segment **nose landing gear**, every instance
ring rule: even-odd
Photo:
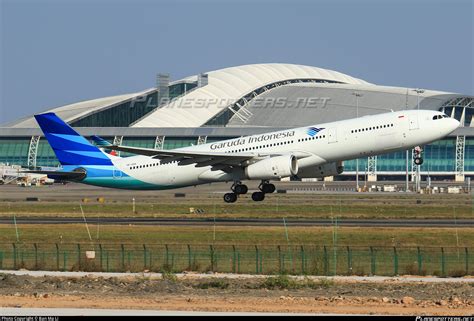
[[[414,148],[414,150],[413,161],[415,165],[421,165],[423,164],[422,149],[420,146],[418,146]]]
[[[414,161],[415,165],[422,165],[423,163],[423,158],[419,157],[415,157],[417,158],[414,158]]]

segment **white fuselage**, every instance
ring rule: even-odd
[[[415,146],[423,145],[442,138],[456,129],[460,123],[454,119],[448,118],[440,112],[423,110],[412,110],[394,112],[339,121],[238,138],[217,142],[181,148],[180,151],[226,153],[234,155],[241,153],[253,153],[256,159],[266,157],[270,154],[295,154],[298,158],[298,168],[302,169],[313,166],[391,152],[409,149]],[[220,181],[244,180],[245,176],[241,167],[230,174],[226,171],[212,169],[212,166],[197,167],[193,164],[189,165],[179,165],[178,162],[162,163],[158,160],[145,156],[135,156],[131,157],[113,159],[113,164],[122,172],[135,179],[167,189]],[[121,175],[116,175],[119,180]]]

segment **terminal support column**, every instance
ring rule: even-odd
[[[124,136],[115,136],[113,141],[113,145],[122,145],[123,137]],[[118,157],[119,155],[120,157],[120,151],[116,151]]]
[[[32,136],[30,141],[28,153],[28,164],[27,164],[29,168],[34,168],[36,167],[37,159],[37,152],[39,144],[40,136]]]
[[[164,146],[165,136],[156,136],[154,146],[155,149],[163,149]]]
[[[207,136],[199,136],[198,138],[197,145],[206,144],[207,140]]]
[[[373,182],[377,181],[377,156],[370,156],[372,157],[368,157],[368,163],[367,167],[368,167],[367,181],[369,181]]]
[[[464,169],[464,165],[465,143],[465,136],[457,136],[456,141],[456,154],[455,175],[455,181],[458,182],[462,182],[465,180]]]

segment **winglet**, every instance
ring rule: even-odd
[[[92,135],[90,138],[93,140],[97,147],[98,146],[103,147],[112,146],[112,144],[106,140],[102,138],[101,137],[96,135]]]

